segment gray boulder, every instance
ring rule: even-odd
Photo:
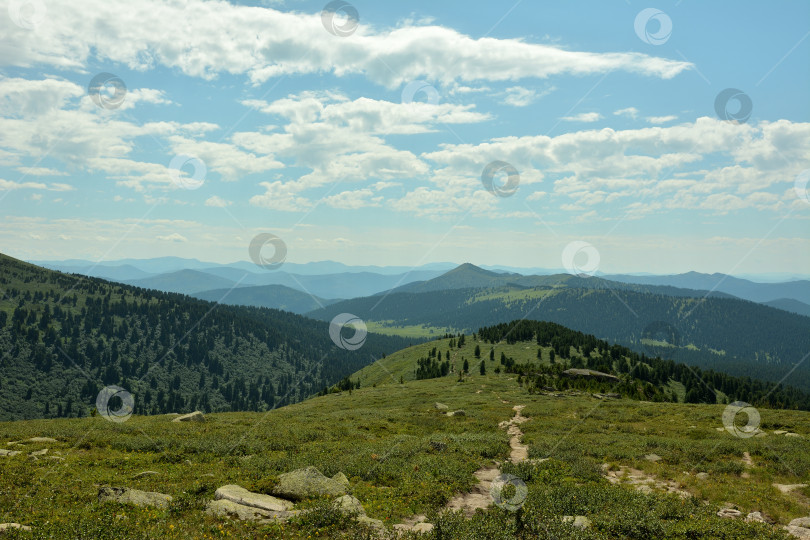
[[[5,456],[12,457],[16,455],[20,454],[20,451],[13,451],[4,449],[0,449],[0,456]]]
[[[442,403],[436,402],[434,405],[435,409],[440,410],[448,410],[449,408],[447,405]]]
[[[571,523],[575,528],[585,529],[591,527],[592,523],[590,519],[584,516],[563,516],[562,521],[566,523]]]
[[[316,468],[311,466],[280,475],[277,484],[272,491],[274,495],[296,501],[311,497],[326,496],[338,497],[347,494],[347,488],[339,481],[325,476]]]
[[[461,416],[466,416],[466,412],[463,410],[458,410],[446,413],[446,415],[450,417]]]
[[[797,527],[810,528],[810,517],[803,517],[797,518],[792,520],[789,524],[790,526]]]
[[[249,506],[242,505],[226,499],[222,499],[209,502],[205,510],[206,514],[220,517],[233,518],[246,521],[259,521],[263,522],[267,521],[284,520],[298,513],[298,511],[271,511]]]
[[[344,486],[347,490],[350,488],[350,483],[348,479],[343,472],[339,472],[333,476],[332,479],[333,480],[339,483]]]
[[[349,514],[354,513],[362,516],[366,516],[365,510],[359,500],[351,495],[346,494],[334,500],[337,507],[341,512]]]
[[[284,500],[268,495],[251,492],[237,485],[225,485],[216,490],[215,495],[215,500],[227,500],[243,506],[261,509],[270,512],[283,512],[293,509],[293,504],[288,501]]]
[[[20,523],[0,523],[0,533],[5,531],[14,529],[15,530],[30,531],[31,527],[19,524]]]
[[[728,508],[724,508],[717,512],[717,516],[725,518],[734,518],[732,519],[740,518],[744,515],[738,509]]]
[[[200,411],[195,411],[188,414],[175,417],[171,422],[202,422],[206,421],[204,414]]]
[[[161,508],[167,508],[172,500],[171,496],[165,494],[154,492],[149,492],[121,487],[103,487],[99,489],[98,496],[99,502],[115,502],[137,506],[149,506]]]

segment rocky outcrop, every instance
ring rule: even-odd
[[[30,531],[31,527],[19,524],[20,523],[0,523],[0,533],[4,532],[8,530],[15,530]]]
[[[98,497],[99,502],[115,502],[137,506],[146,506],[162,508],[167,508],[172,500],[171,496],[165,494],[153,492],[149,492],[122,487],[103,487],[99,489]]]
[[[235,485],[225,485],[216,490],[215,495],[215,500],[228,500],[237,504],[244,506],[252,507],[271,512],[284,512],[292,509],[293,505],[291,502],[268,495],[251,492],[241,486]]]
[[[208,503],[205,512],[210,515],[229,518],[233,518],[246,521],[254,521],[267,522],[280,520],[284,520],[299,513],[298,511],[272,511],[250,506],[243,505],[226,499],[219,499]]]
[[[347,486],[338,480],[326,477],[316,467],[308,467],[280,475],[277,483],[271,492],[276,496],[295,501],[299,501],[311,497],[328,496],[339,497],[347,493]]]
[[[175,417],[171,422],[205,422],[206,420],[204,415],[201,411],[195,411],[188,414]]]
[[[562,372],[562,375],[571,378],[578,378],[593,379],[604,382],[612,382],[617,383],[621,380],[613,375],[606,373],[588,369],[571,368]]]

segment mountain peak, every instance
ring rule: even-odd
[[[471,263],[463,263],[457,267],[445,273],[444,275],[453,275],[464,274],[468,273],[482,275],[486,276],[495,277],[499,276],[498,273],[486,270]]]

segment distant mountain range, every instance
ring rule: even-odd
[[[403,328],[424,328],[436,335],[448,332],[473,332],[484,326],[520,319],[549,321],[614,342],[626,345],[639,352],[739,375],[755,374],[765,380],[778,381],[790,372],[792,384],[810,391],[810,363],[802,362],[810,349],[810,318],[731,296],[726,293],[677,288],[663,285],[644,285],[614,282],[597,277],[583,278],[569,275],[537,276],[499,275],[472,265],[462,266],[429,281],[409,284],[384,294],[341,301],[306,315],[326,321],[340,313],[350,313],[373,325],[379,331],[401,332]]]
[[[796,300],[805,304],[810,304],[810,280],[799,280],[780,283],[759,283],[719,273],[709,274],[702,274],[695,271],[677,275],[655,276],[610,275],[603,277],[612,281],[641,284],[656,285],[664,285],[682,288],[724,292],[740,298],[758,302],[767,302],[783,299],[789,299]]]
[[[221,296],[230,289],[251,288],[248,292],[227,295],[226,303],[238,302],[247,305],[285,309],[299,313],[329,304],[330,300],[356,298],[391,292],[425,292],[472,287],[521,286],[560,286],[628,290],[673,296],[731,296],[760,303],[789,312],[810,316],[810,280],[795,280],[778,283],[762,283],[718,273],[706,274],[695,272],[670,275],[603,275],[596,278],[581,278],[541,268],[529,269],[493,266],[484,268],[469,264],[433,263],[412,268],[400,266],[351,266],[332,261],[322,261],[303,264],[285,263],[281,269],[270,272],[246,261],[224,264],[174,257],[164,257],[144,260],[128,259],[98,263],[86,260],[46,261],[33,262],[50,269],[93,276],[155,290],[181,293],[208,299]],[[284,288],[272,287],[261,290],[260,286],[283,286],[313,298],[297,297]]]
[[[215,289],[198,293],[191,295],[196,298],[228,305],[237,305],[261,307],[270,307],[299,314],[306,313],[338,302],[341,300],[320,298],[282,285],[265,285],[261,286]]]

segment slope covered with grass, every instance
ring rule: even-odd
[[[270,491],[280,473],[311,465],[328,475],[344,472],[369,517],[380,519],[389,528],[415,514],[424,514],[436,527],[426,538],[631,538],[786,538],[779,527],[716,517],[717,510],[731,502],[745,514],[758,510],[781,525],[808,513],[808,489],[782,494],[772,483],[796,484],[810,472],[810,417],[804,412],[761,410],[761,426],[769,435],[742,440],[716,428],[722,425],[723,406],[649,403],[626,400],[599,401],[587,394],[528,395],[511,374],[470,375],[464,382],[443,378],[386,385],[319,397],[267,413],[218,413],[199,424],[173,424],[168,416],[133,417],[119,425],[100,418],[41,420],[0,424],[0,447],[22,450],[17,456],[0,456],[0,521],[19,522],[34,528],[26,537],[116,538],[366,538],[363,527],[329,509],[325,500],[308,500],[298,506],[318,511],[284,524],[258,524],[208,516],[203,511],[217,486],[237,484],[257,492]],[[460,514],[437,514],[454,494],[474,487],[474,470],[496,464],[525,483],[528,490],[518,512],[494,506],[466,521]],[[145,509],[97,501],[98,486],[124,486],[173,495],[169,509]],[[509,465],[509,435],[497,425],[511,417],[514,404],[524,404],[527,421],[522,426],[531,459],[550,459]],[[659,482],[672,482],[696,498],[684,499],[653,486],[645,493],[628,483],[610,484],[605,471],[630,467]],[[565,515],[587,516],[592,525],[581,531],[562,521]],[[434,408],[435,401],[447,404],[450,410],[463,409],[467,415],[450,417]],[[58,442],[6,445],[35,436],[53,437]],[[45,448],[59,460],[28,457],[28,453]],[[791,439],[771,433],[777,428],[802,435]],[[647,461],[648,454],[658,454],[660,461]],[[751,465],[745,465],[744,452],[751,456]]]

